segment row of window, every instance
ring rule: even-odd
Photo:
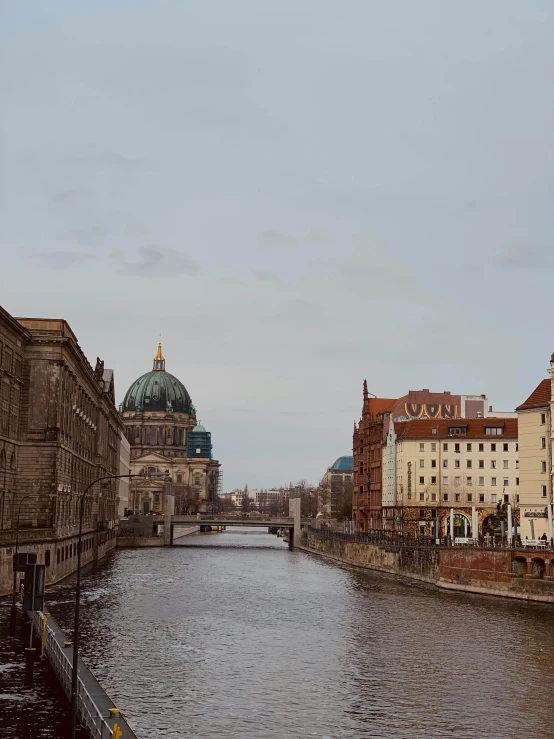
[[[473,467],[473,460],[467,458],[465,467],[469,469]],[[449,459],[442,459],[442,468],[449,468]],[[478,460],[478,469],[485,469],[485,460]],[[497,469],[497,460],[490,460],[490,469]],[[457,458],[454,462],[454,468],[457,469],[461,468],[461,462]],[[437,468],[437,460],[433,459],[429,461],[431,468]],[[509,469],[510,467],[509,460],[503,460],[503,469]],[[419,468],[425,468],[425,459],[419,459]],[[519,469],[519,461],[515,460],[515,469]],[[545,461],[542,465],[546,465]]]
[[[470,503],[476,502],[483,503],[487,502],[485,493],[480,493],[474,497],[473,493],[468,493],[464,496],[460,493],[455,493],[453,496],[449,493],[442,493],[442,502],[448,502],[451,500],[455,502],[463,502],[464,500]],[[490,495],[490,503],[495,504],[500,501],[509,502],[509,496],[506,494],[500,496],[494,493]],[[431,502],[437,502],[438,498],[437,493],[432,493],[430,498]],[[425,502],[425,493],[419,493],[419,502]],[[519,503],[519,495],[516,495],[516,502]]]
[[[473,486],[473,476],[466,476],[465,481],[467,486]],[[478,486],[485,486],[485,476],[478,477]],[[457,476],[454,479],[454,486],[461,486],[461,477]],[[442,485],[449,485],[449,476],[442,476]],[[490,477],[490,486],[497,486],[497,477]],[[510,478],[503,478],[503,487],[510,487]],[[431,485],[436,485],[438,477],[434,476],[429,477]],[[425,476],[419,476],[419,485],[425,485]],[[519,477],[515,477],[515,482],[516,486],[519,486]]]
[[[437,442],[433,442],[429,444],[431,452],[437,452]],[[461,452],[461,443],[454,443],[454,451],[458,453]],[[485,443],[478,443],[477,446],[479,452],[485,452]],[[498,444],[496,443],[490,443],[490,452],[496,452]],[[505,453],[510,451],[510,443],[503,443],[502,446]],[[426,450],[425,442],[419,442],[419,451],[422,452]],[[449,443],[442,443],[442,450],[446,452],[449,451]],[[473,449],[473,443],[466,443],[466,451],[471,452]],[[516,453],[518,450],[518,443],[514,443]]]

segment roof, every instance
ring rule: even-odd
[[[338,471],[343,472],[352,472],[354,465],[353,460],[353,456],[344,456],[338,458],[335,462],[330,469],[330,471],[334,472]]]
[[[392,411],[395,409],[398,403],[398,399],[374,398],[369,398],[368,405],[369,410],[373,415],[377,415],[381,413]]]
[[[135,411],[143,411],[172,412],[192,414],[193,410],[191,399],[184,385],[176,378],[165,370],[159,369],[145,374],[138,378],[131,386],[125,396],[122,406],[122,412]]]
[[[199,422],[198,422],[196,426],[191,430],[191,433],[206,433],[206,430],[204,426]]]
[[[489,417],[478,419],[454,419],[450,420],[438,419],[424,420],[416,419],[408,421],[396,421],[394,425],[398,441],[414,439],[435,439],[439,438],[486,439],[490,441],[502,438],[518,438],[518,418],[499,418]],[[503,434],[498,436],[486,434],[486,427],[503,428]],[[466,433],[460,436],[450,434],[450,428],[466,428]]]
[[[549,379],[544,379],[537,387],[524,403],[516,408],[517,411],[530,410],[528,409],[540,408],[548,406],[551,400],[552,393],[551,380]]]

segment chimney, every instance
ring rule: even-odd
[[[492,413],[493,411],[493,407],[491,404],[489,407],[489,413]]]
[[[482,418],[483,416],[482,412],[478,410],[476,418],[477,417],[478,418]]]

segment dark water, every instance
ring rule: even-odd
[[[282,542],[266,533],[235,532],[187,537],[175,549],[123,550],[84,577],[83,610],[83,655],[142,739],[187,737],[257,739],[367,737],[372,739],[507,738],[529,736],[554,738],[553,690],[554,623],[552,606],[448,593],[340,566],[301,552],[290,552]],[[50,608],[62,626],[69,631],[72,615],[72,581],[50,589]],[[57,736],[54,729],[39,736]]]

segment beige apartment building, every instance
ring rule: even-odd
[[[549,540],[554,538],[552,519],[554,465],[554,353],[550,360],[549,378],[542,381],[524,403],[517,408],[519,431],[521,474],[520,502],[521,508],[521,538],[536,539],[546,536]]]
[[[459,537],[481,536],[490,532],[499,503],[511,503],[513,515],[519,503],[519,481],[518,418],[482,418],[442,420],[418,420],[395,422],[389,426],[383,457],[384,480],[383,491],[384,520],[389,528],[424,536],[442,537],[450,534],[451,512],[453,508],[454,536]],[[474,533],[472,523],[474,514],[477,518],[479,531]]]

